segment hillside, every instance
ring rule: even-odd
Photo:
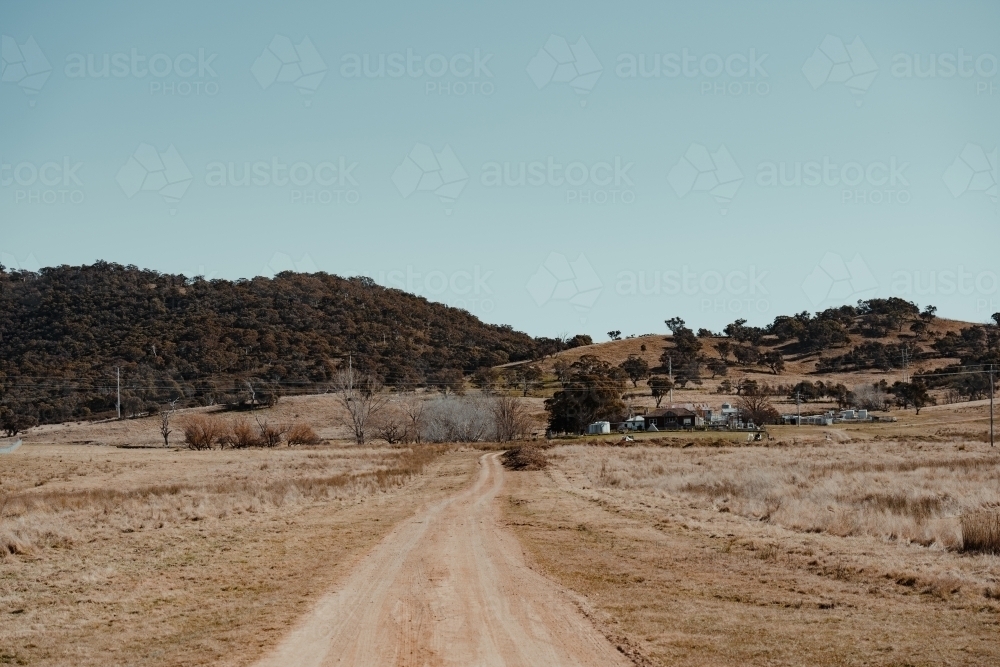
[[[313,390],[324,385],[350,354],[355,369],[376,374],[389,386],[408,387],[432,380],[444,370],[470,372],[477,368],[542,356],[555,341],[532,338],[509,327],[485,324],[464,310],[450,308],[398,290],[384,288],[365,278],[343,278],[332,275],[282,273],[273,279],[205,280],[100,262],[91,266],[46,268],[36,272],[0,272],[0,405],[33,415],[44,423],[107,414],[115,409],[116,366],[121,368],[124,415],[146,410],[179,398],[182,406],[228,402],[251,387],[259,394]]]
[[[849,392],[867,385],[884,397],[894,384],[917,378],[937,401],[975,400],[988,396],[989,380],[986,371],[990,364],[1000,368],[1000,325],[984,325],[937,318],[933,306],[921,310],[914,304],[898,299],[875,299],[817,313],[780,316],[766,327],[751,327],[739,319],[718,332],[701,329],[695,334],[681,319],[667,320],[671,335],[650,334],[583,346],[558,352],[538,364],[550,388],[559,388],[558,376],[586,355],[619,368],[627,362],[647,374],[629,387],[633,406],[653,402],[645,378],[669,375],[668,359],[675,379],[674,400],[686,403],[716,403],[739,395],[742,386],[754,386],[786,403],[799,393],[803,400],[835,405],[850,403]]]
[[[549,372],[559,359],[572,363],[584,355],[593,355],[616,366],[631,356],[641,356],[653,369],[660,365],[659,359],[664,350],[672,347],[671,334],[648,334],[616,340],[610,340],[565,350],[547,357],[538,364]],[[821,351],[802,354],[784,354],[785,367],[781,374],[782,378],[809,375],[819,379],[829,377],[857,375],[857,371],[839,372],[817,370],[817,362],[825,355]],[[885,344],[912,342],[913,338],[894,332],[888,336],[874,339],[851,333],[848,342],[826,352],[826,356],[831,356],[833,352],[848,350],[856,346],[873,341]],[[929,326],[928,339],[932,341],[950,331],[957,333],[963,328],[976,325],[955,320],[937,319]],[[935,357],[914,360],[911,372],[930,370],[958,360]],[[705,355],[718,356],[713,346],[718,342],[730,341],[729,337],[716,335],[701,338]],[[747,373],[773,374],[771,370],[765,367],[754,365],[743,368]],[[781,346],[768,344],[777,342],[765,340],[761,348],[770,349]],[[883,374],[901,370],[899,364],[876,374]]]

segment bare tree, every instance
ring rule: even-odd
[[[373,416],[372,423],[372,430],[376,437],[392,445],[402,442],[408,438],[409,434],[406,416],[396,403],[390,403],[380,413]]]
[[[170,412],[164,412],[160,414],[161,420],[160,433],[164,441],[164,446],[165,448],[169,447],[169,436],[172,431],[170,428]]]
[[[415,397],[403,403],[403,410],[409,423],[407,428],[410,439],[414,442],[420,444],[423,430],[425,424],[424,414],[426,403],[424,400]]]
[[[175,410],[176,403],[178,399],[170,402],[170,410],[161,412],[160,414],[161,420],[160,433],[164,440],[164,448],[169,447],[169,436],[172,431],[170,427],[170,421]]]
[[[887,410],[890,402],[889,395],[876,384],[864,384],[855,386],[852,390],[849,398],[854,406],[862,409],[873,410]]]
[[[440,397],[429,403],[426,409],[426,421],[423,438],[433,442],[474,442],[488,439],[493,429],[492,417],[484,400],[478,397],[453,397]]]
[[[356,443],[362,446],[368,438],[373,419],[388,403],[388,396],[382,392],[382,385],[377,379],[369,375],[361,375],[350,369],[343,369],[335,376],[334,389],[346,413],[341,419],[343,425],[351,431]]]
[[[530,434],[532,424],[525,405],[515,397],[509,396],[497,396],[492,398],[489,407],[493,418],[494,436],[498,442],[507,442],[524,439]]]
[[[759,426],[765,424],[776,423],[780,420],[780,415],[771,403],[770,399],[765,392],[759,390],[755,388],[744,392],[738,402],[738,406],[743,416],[748,420]]]

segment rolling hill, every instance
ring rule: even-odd
[[[387,385],[404,388],[432,381],[442,371],[470,372],[479,367],[535,358],[556,350],[559,341],[532,338],[509,327],[485,324],[464,310],[447,307],[398,290],[383,288],[367,278],[342,278],[335,275],[282,273],[275,277],[233,281],[192,278],[102,262],[89,266],[62,266],[30,272],[0,272],[0,403],[48,422],[108,414],[115,409],[116,367],[121,371],[124,413],[143,412],[178,398],[184,406],[232,401],[251,384],[258,393],[312,391],[328,382],[349,354],[354,369],[379,376]]]

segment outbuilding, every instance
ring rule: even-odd
[[[611,432],[611,424],[607,421],[598,421],[588,425],[587,432],[589,435],[610,434]]]

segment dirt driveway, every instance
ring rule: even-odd
[[[349,665],[353,667],[399,665],[428,666],[609,666],[631,664],[591,625],[564,590],[527,567],[519,542],[503,524],[495,500],[504,483],[504,472],[495,453],[482,456],[476,483],[397,526],[381,544],[357,567],[339,589],[325,596],[269,656],[256,664],[262,667]]]

